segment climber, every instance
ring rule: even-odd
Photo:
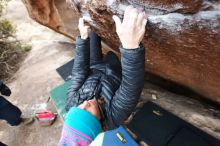
[[[110,129],[114,129],[123,124],[123,123],[128,117],[138,102],[144,83],[145,51],[145,49],[141,42],[144,36],[147,20],[145,12],[140,12],[135,8],[131,6],[128,6],[125,11],[123,21],[121,22],[120,18],[114,15],[113,19],[116,25],[116,31],[121,42],[120,53],[121,51],[121,63],[116,55],[110,51],[103,57],[101,49],[101,38],[95,33],[89,33],[89,27],[85,25],[83,18],[80,18],[78,27],[80,31],[80,35],[76,40],[76,49],[74,65],[72,71],[72,83],[68,91],[67,96],[68,96],[66,108],[68,112],[65,118],[62,134],[59,145],[89,145],[96,136],[101,132],[103,127]]]

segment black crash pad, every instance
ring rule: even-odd
[[[55,70],[59,73],[58,74],[63,78],[63,80],[67,81],[71,79],[72,75],[71,77],[72,73],[72,70],[74,62],[74,59],[71,60],[65,64]]]
[[[192,125],[174,115],[160,107],[152,102],[147,102],[136,114],[132,120],[128,125],[128,128],[142,140],[146,142],[148,145],[153,146],[220,146],[220,141]]]

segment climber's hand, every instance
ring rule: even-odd
[[[116,26],[116,31],[119,37],[123,47],[127,49],[131,49],[138,48],[140,43],[142,40],[144,36],[145,32],[145,26],[147,22],[147,16],[145,12],[137,12],[139,11],[135,8],[131,6],[128,6],[125,11],[123,21],[122,23],[120,19],[118,16],[114,15],[113,18],[115,22]]]
[[[85,19],[81,18],[80,17],[78,26],[80,33],[81,39],[87,39],[89,35],[89,27],[90,26],[84,25],[84,20]]]

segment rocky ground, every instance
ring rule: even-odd
[[[38,24],[29,18],[26,9],[20,0],[11,0],[9,3],[5,11],[4,16],[13,22],[17,27],[17,35],[18,39],[31,44],[32,45],[32,49],[18,71],[15,75],[13,80],[8,84],[12,91],[12,95],[6,99],[9,100],[23,111],[24,116],[29,116],[34,114],[34,113],[43,109],[48,109],[55,112],[56,110],[51,101],[47,102],[48,100],[50,90],[63,82],[63,81],[56,72],[55,69],[67,62],[74,56],[71,48],[73,44],[70,40]],[[212,106],[191,98],[175,94],[167,91],[159,87],[146,82],[142,95],[143,102],[138,105],[148,100],[152,100],[166,109],[193,124],[203,130],[220,139],[220,110]],[[10,146],[56,146],[60,136],[62,125],[62,120],[58,117],[55,123],[49,127],[40,127],[37,122],[31,125],[24,127],[11,127],[1,120],[0,124],[0,141]]]
[[[64,81],[56,73],[55,69],[67,62],[73,57],[72,48],[71,50],[73,44],[68,39],[63,36],[56,33],[45,27],[40,25],[29,18],[28,14],[25,7],[20,0],[13,0],[9,2],[7,7],[4,13],[4,17],[12,21],[13,23],[17,27],[17,31],[16,35],[18,39],[31,45],[32,49],[18,71],[13,78],[13,80],[8,84],[12,91],[12,95],[6,99],[10,100],[14,104],[18,106],[23,112],[23,116],[31,116],[36,112],[40,111],[44,109],[48,109],[57,112],[51,101],[47,102],[49,95],[50,90],[58,85]],[[48,127],[40,127],[37,122],[29,126],[25,127],[9,127],[5,122],[1,121],[0,124],[0,141],[10,146],[51,146],[56,145],[59,139],[61,131],[62,126],[62,122],[59,117],[52,126]]]

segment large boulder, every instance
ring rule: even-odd
[[[219,0],[162,0],[76,0],[46,0],[23,0],[31,17],[38,22],[48,27],[73,39],[74,39],[78,32],[77,29],[77,25],[79,16],[83,16],[94,31],[96,31],[102,38],[105,43],[112,49],[118,52],[119,40],[115,32],[115,26],[112,17],[113,14],[118,15],[121,19],[123,16],[123,12],[126,6],[131,4],[139,9],[144,10],[149,14],[148,22],[146,28],[146,33],[143,42],[146,48],[146,71],[152,73],[190,88],[200,94],[215,102],[220,103],[220,46],[220,4]]]
[[[78,21],[79,15],[72,9],[68,6],[64,0],[23,0],[24,3],[26,7],[31,18],[38,22],[39,23],[52,29],[74,40],[76,35],[78,34],[78,30],[76,26],[78,25]]]

